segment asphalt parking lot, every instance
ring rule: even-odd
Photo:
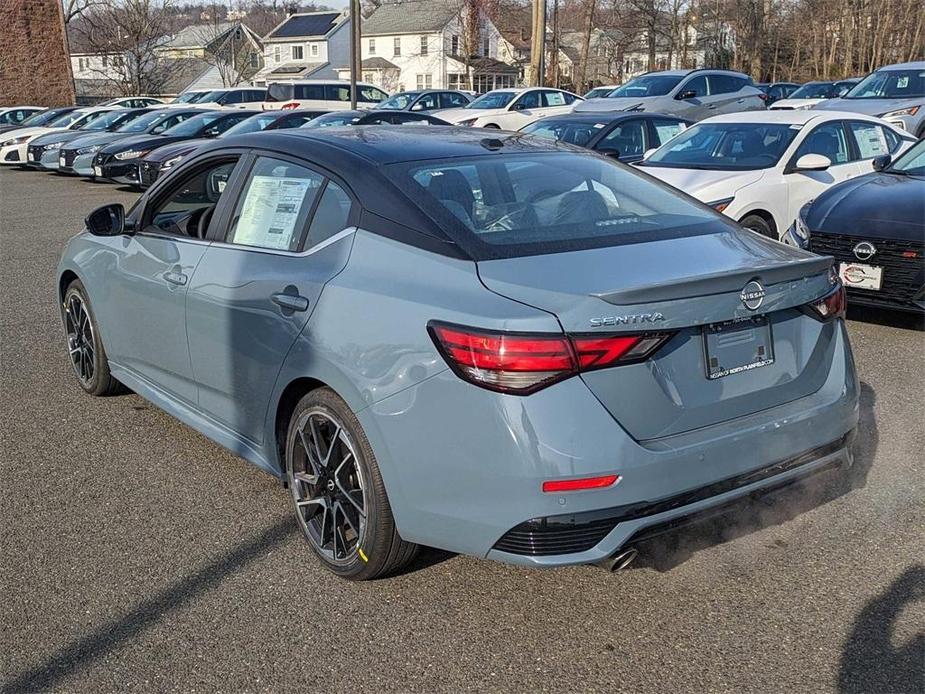
[[[632,569],[615,575],[591,566],[538,572],[428,550],[401,576],[364,584],[344,583],[319,567],[298,533],[286,491],[273,479],[133,395],[96,399],[82,394],[69,369],[53,287],[55,268],[65,241],[94,207],[113,200],[131,204],[136,195],[110,186],[45,173],[2,170],[0,174],[0,368],[3,507],[0,550],[0,679],[3,691],[437,691],[920,692],[925,690],[925,338],[918,319],[852,311],[849,325],[862,382],[862,423],[858,444],[859,484],[851,491],[832,474],[746,504],[729,515],[648,545]]]

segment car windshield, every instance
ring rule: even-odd
[[[598,98],[607,96],[614,89],[610,87],[599,87],[593,89],[586,93],[583,97],[585,99]]]
[[[520,132],[552,140],[561,141],[580,146],[586,146],[595,134],[605,127],[607,123],[590,120],[541,120],[530,124],[523,128]]]
[[[727,228],[715,213],[685,199],[680,193],[627,167],[593,155],[558,152],[514,153],[445,160],[394,164],[386,168],[387,175],[436,222],[464,246],[473,250],[477,257],[505,257],[572,250],[709,233]]]
[[[225,137],[254,132],[262,131],[279,117],[278,114],[258,114],[242,121],[229,129],[220,136]]]
[[[213,111],[195,116],[164,131],[163,135],[172,136],[191,136],[195,135],[202,129],[227,114],[227,112],[217,111]]]
[[[517,93],[506,91],[494,91],[488,93],[469,103],[463,108],[470,109],[498,109],[506,107],[517,95]]]
[[[74,120],[70,126],[70,129],[87,129],[87,126],[92,122],[103,116],[103,115],[109,111],[94,111],[96,112],[83,113],[78,119]]]
[[[208,103],[217,101],[226,94],[226,90],[218,90],[209,92],[201,96],[195,103]]]
[[[901,156],[889,169],[889,171],[900,173],[913,176],[925,176],[925,139],[923,139]]]
[[[350,125],[355,123],[360,119],[361,115],[352,111],[339,112],[322,115],[309,121],[300,127],[308,129]]]
[[[609,93],[607,98],[636,97],[649,97],[666,95],[679,84],[683,76],[673,75],[645,75],[633,79]]]
[[[885,99],[920,98],[925,96],[925,70],[917,69],[906,70],[893,69],[877,71],[866,77],[845,95],[845,99]]]
[[[826,82],[811,82],[805,84],[790,94],[789,99],[831,98],[835,96],[835,87],[834,83]]]
[[[735,123],[700,123],[684,131],[660,148],[642,163],[646,166],[716,170],[752,170],[774,167],[798,132],[798,128],[785,124]]]
[[[102,131],[107,130],[110,126],[123,120],[127,117],[127,112],[121,109],[114,111],[108,112],[97,118],[81,129],[91,131]]]
[[[159,123],[164,119],[169,117],[171,114],[160,111],[145,114],[118,128],[116,132],[129,133],[141,133],[146,131],[151,127]]]
[[[376,107],[377,109],[392,110],[404,110],[408,108],[417,96],[415,93],[399,93],[386,100],[379,103]]]
[[[48,127],[68,127],[79,121],[82,118],[88,115],[86,112],[72,111],[48,123]]]
[[[32,127],[45,125],[54,120],[62,115],[59,110],[37,112],[25,120],[20,125],[20,127]]]

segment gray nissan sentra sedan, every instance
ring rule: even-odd
[[[71,238],[60,263],[58,289],[70,358],[80,387],[97,396],[128,388],[287,483],[301,528],[312,550],[327,567],[346,578],[366,579],[396,571],[421,544],[523,565],[626,564],[640,537],[822,469],[851,464],[850,444],[858,419],[858,387],[843,315],[846,298],[830,260],[757,236],[672,188],[612,160],[543,139],[468,128],[370,127],[256,133],[208,145],[152,187],[127,214],[119,204],[98,209],[87,218],[87,230]]]

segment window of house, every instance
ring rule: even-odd
[[[484,37],[482,41],[482,54],[485,58],[490,56],[490,37]]]
[[[428,56],[428,36],[420,36],[420,56]]]
[[[416,76],[417,90],[432,89],[432,75],[429,73],[425,74],[417,74]]]
[[[291,58],[294,60],[302,60],[304,57],[304,46],[291,46]]]
[[[373,56],[376,55],[376,42],[375,38],[370,38],[368,42],[368,49],[369,55]]]
[[[255,52],[251,52],[249,55],[249,62],[251,68],[259,68],[259,55]]]
[[[401,38],[396,36],[393,40],[393,56],[401,56]]]
[[[319,54],[319,48],[318,44],[311,44],[310,48],[310,52],[313,57],[317,57]]]
[[[458,35],[453,35],[451,38],[451,55],[459,55],[460,39]]]
[[[279,46],[275,46],[277,47],[274,47],[274,62],[278,63],[281,62],[281,50]]]
[[[104,55],[103,57],[102,55],[101,62],[103,67],[107,67],[108,65],[108,57]]]

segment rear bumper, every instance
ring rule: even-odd
[[[810,395],[760,412],[672,436],[640,442],[632,439],[601,405],[580,379],[570,379],[526,397],[498,395],[467,384],[448,371],[357,413],[379,461],[398,528],[405,540],[532,567],[592,563],[608,558],[647,529],[711,510],[744,496],[769,489],[825,467],[850,461],[850,434],[858,424],[858,385],[844,323],[838,320],[836,348],[822,387]],[[531,551],[529,538],[510,543],[511,531],[539,518],[581,517],[587,513],[597,524],[586,533],[579,551],[559,537],[541,553]],[[551,494],[541,492],[542,481],[607,475],[620,474],[619,482],[605,489]]]

